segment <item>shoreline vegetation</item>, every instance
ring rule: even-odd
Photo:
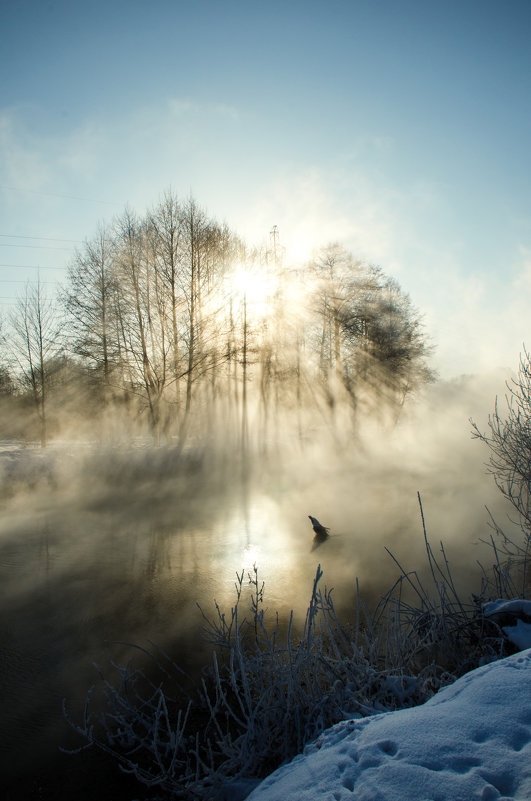
[[[234,605],[227,611],[216,603],[213,613],[203,611],[203,637],[213,646],[212,657],[194,694],[182,701],[182,671],[166,654],[154,648],[151,656],[159,668],[156,680],[130,664],[113,666],[115,677],[100,676],[104,702],[94,702],[95,688],[88,692],[82,722],[72,720],[65,702],[64,717],[85,742],[81,749],[94,746],[115,758],[121,769],[145,785],[155,798],[244,799],[261,781],[335,723],[423,704],[441,689],[473,669],[518,651],[509,633],[514,626],[529,623],[525,602],[504,607],[515,615],[496,615],[495,601],[528,597],[531,535],[529,455],[530,450],[531,374],[529,355],[524,350],[519,375],[508,388],[506,417],[496,407],[486,435],[473,423],[474,432],[491,450],[490,468],[499,489],[519,515],[521,540],[510,538],[493,520],[491,537],[492,566],[481,568],[481,585],[464,597],[457,589],[443,543],[436,554],[429,539],[420,493],[418,498],[429,580],[421,580],[417,571],[402,566],[390,550],[386,549],[400,571],[399,578],[373,608],[366,606],[358,585],[354,621],[344,623],[335,612],[332,590],[322,586],[322,566],[317,567],[304,624],[298,629],[292,612],[287,622],[268,614],[264,605],[265,589],[256,564],[251,572],[237,574]]]
[[[465,673],[518,651],[497,618],[484,613],[487,602],[521,595],[527,583],[526,564],[516,544],[512,559],[503,559],[494,542],[495,562],[490,569],[484,569],[479,592],[463,600],[457,593],[444,547],[435,555],[422,522],[432,586],[424,585],[416,572],[401,568],[400,577],[372,611],[364,603],[358,586],[355,622],[345,625],[336,615],[332,591],[322,586],[323,571],[317,567],[304,625],[298,630],[292,613],[287,621],[266,619],[265,588],[256,566],[247,576],[237,573],[235,603],[228,612],[216,604],[214,614],[203,613],[203,637],[215,648],[196,692],[183,702],[181,670],[167,655],[154,647],[150,655],[159,669],[156,681],[131,663],[113,666],[114,675],[100,675],[105,704],[102,712],[100,699],[93,707],[95,687],[88,692],[82,723],[71,720],[66,703],[63,711],[70,726],[85,740],[85,747],[94,746],[113,756],[119,765],[159,798],[244,799],[260,781],[299,753],[328,728],[341,721],[421,705]]]

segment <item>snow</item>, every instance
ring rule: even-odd
[[[483,606],[483,614],[488,617],[501,613],[519,613],[531,617],[531,601],[518,598],[509,600],[502,599],[485,603]]]
[[[484,617],[493,619],[499,621],[503,632],[513,645],[520,650],[531,648],[531,601],[519,599],[513,599],[509,600],[498,600],[487,603],[483,605],[483,611]]]
[[[503,630],[509,640],[520,650],[531,648],[531,624],[518,619],[515,626],[504,626]]]
[[[327,730],[300,755],[265,779],[248,797],[248,801],[414,801],[522,801],[531,799],[531,648],[499,661],[490,663],[468,673],[420,706],[342,722]]]

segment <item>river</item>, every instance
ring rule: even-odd
[[[123,665],[130,657],[143,658],[131,645],[162,647],[193,679],[209,659],[209,646],[201,636],[201,607],[208,616],[214,613],[214,599],[226,610],[233,604],[236,572],[250,573],[255,564],[265,585],[265,609],[286,615],[291,608],[302,621],[318,563],[324,568],[323,583],[333,587],[337,605],[345,616],[354,614],[356,576],[368,600],[385,591],[397,575],[396,566],[383,550],[386,544],[410,567],[421,563],[423,546],[416,492],[422,489],[426,515],[437,540],[450,533],[450,555],[455,557],[456,573],[470,583],[470,569],[463,556],[485,531],[485,501],[498,512],[499,498],[481,466],[483,454],[466,446],[457,458],[405,459],[387,447],[362,458],[342,452],[335,458],[311,451],[281,460],[274,456],[243,464],[206,451],[181,453],[176,447],[154,448],[147,445],[113,447],[58,443],[45,451],[7,442],[0,445],[0,466],[3,472],[0,527],[0,680],[2,703],[0,750],[4,799],[27,798],[141,798],[143,793],[125,778],[104,757],[64,755],[59,748],[79,743],[63,719],[61,705],[64,698],[73,717],[80,716],[87,689],[98,680],[97,666],[110,676],[112,660]],[[331,528],[331,537],[314,551],[309,513]]]

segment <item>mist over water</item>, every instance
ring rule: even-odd
[[[251,415],[249,422],[249,448],[245,455],[227,451],[214,436],[207,443],[191,438],[185,450],[171,442],[155,448],[149,440],[102,442],[66,438],[43,450],[5,441],[0,451],[3,490],[0,523],[0,656],[3,705],[1,748],[4,775],[17,776],[33,765],[58,760],[58,746],[72,740],[61,714],[61,698],[67,697],[75,717],[89,687],[97,678],[93,662],[107,670],[111,659],[124,664],[133,652],[125,643],[161,646],[193,677],[208,660],[209,647],[200,636],[201,614],[197,603],[210,615],[215,600],[227,610],[234,601],[235,572],[250,571],[255,563],[265,586],[265,610],[303,619],[317,565],[322,564],[326,586],[333,587],[336,604],[345,616],[354,612],[356,577],[364,597],[371,601],[387,590],[400,572],[384,549],[388,547],[405,567],[424,572],[423,539],[417,496],[421,492],[428,531],[434,548],[443,539],[458,583],[467,594],[480,588],[476,559],[491,560],[488,549],[477,541],[489,536],[487,507],[503,525],[508,511],[484,465],[489,454],[471,436],[470,416],[483,428],[496,394],[503,394],[505,373],[434,384],[395,421],[373,420],[352,436],[337,421],[335,427],[300,420],[273,432],[266,447]],[[331,537],[313,552],[310,513],[330,528]]]

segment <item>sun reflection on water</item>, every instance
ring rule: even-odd
[[[222,552],[218,552],[220,574],[231,578],[243,569],[246,574],[256,566],[263,581],[275,577],[275,582],[294,567],[296,552],[294,540],[296,535],[283,520],[278,506],[272,498],[259,494],[253,495],[231,508],[219,523],[215,539],[224,545]]]
[[[253,544],[249,544],[244,548],[243,553],[243,567],[247,570],[251,569],[254,565],[258,565],[260,563],[262,554],[262,549],[257,545]]]

